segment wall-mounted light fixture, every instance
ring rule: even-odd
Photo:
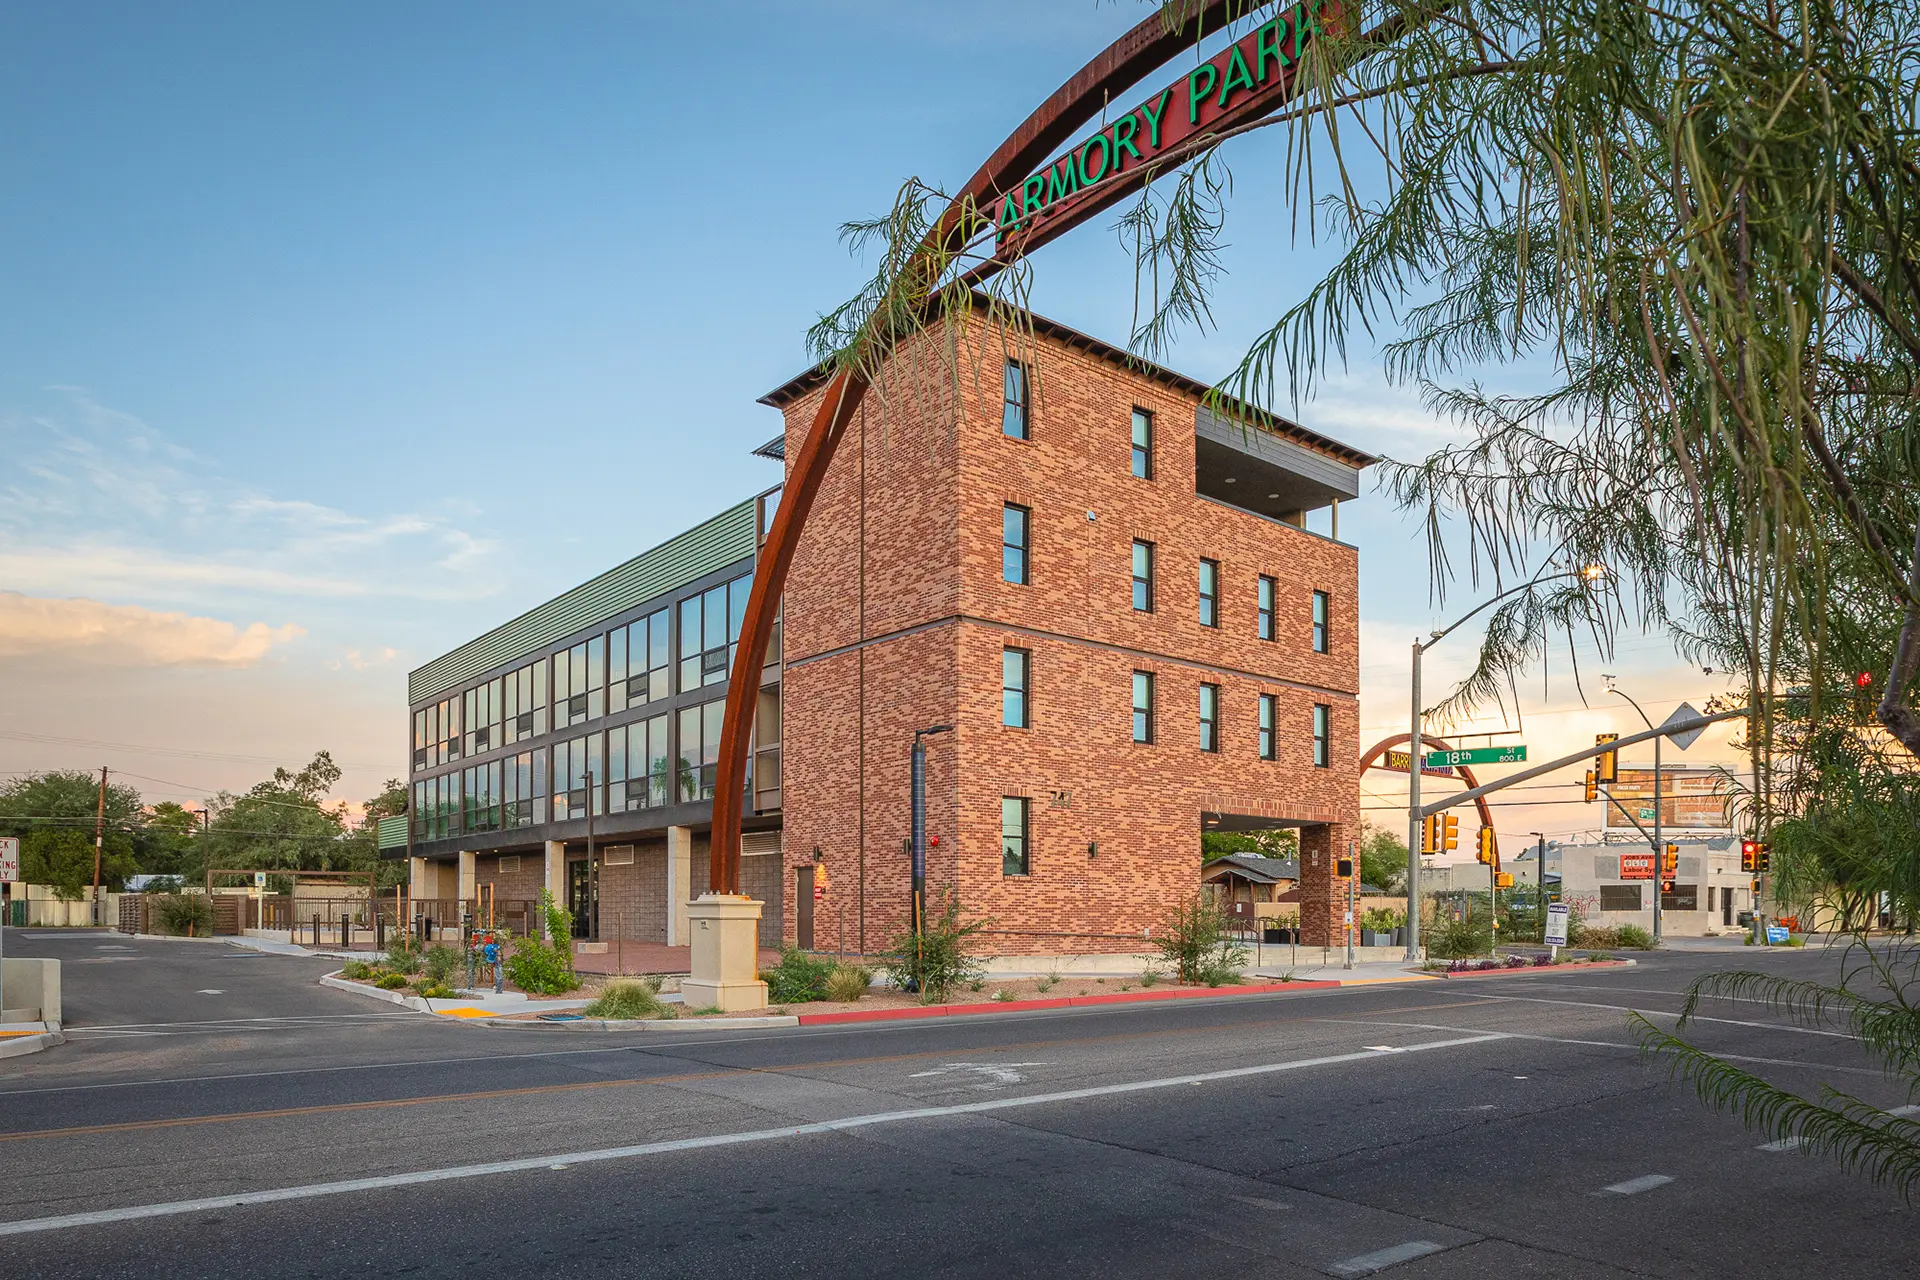
[[[1087,848],[1087,852],[1090,859],[1097,858],[1098,850],[1098,843],[1089,841]]]

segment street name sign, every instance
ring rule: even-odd
[[[1528,749],[1523,745],[1502,747],[1487,747],[1434,751],[1426,754],[1423,759],[1425,767],[1517,763],[1526,762]]]
[[[1389,750],[1386,754],[1384,767],[1390,771],[1407,772],[1410,767],[1411,757],[1408,751]],[[1441,767],[1433,765],[1428,757],[1428,762],[1423,764],[1422,775],[1458,778],[1457,772],[1450,767]]]
[[[1570,917],[1570,908],[1568,904],[1555,902],[1548,905],[1544,939],[1546,944],[1552,946],[1564,946],[1568,944]]]

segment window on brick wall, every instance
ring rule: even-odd
[[[1220,685],[1202,682],[1199,686],[1199,744],[1202,751],[1216,753],[1219,749],[1219,723]]]
[[[1258,701],[1258,745],[1259,757],[1264,760],[1277,760],[1276,724],[1277,720],[1277,697],[1273,694],[1260,694]]]
[[[1257,634],[1259,639],[1270,641],[1275,639],[1275,621],[1274,617],[1276,588],[1275,578],[1263,575],[1258,578],[1257,599]]]
[[[1324,768],[1330,766],[1330,706],[1326,704],[1314,704],[1312,718],[1313,744],[1313,766]]]
[[[1330,652],[1329,620],[1330,608],[1330,596],[1328,592],[1316,589],[1312,594],[1312,647],[1314,652],[1325,654]]]
[[[1132,544],[1131,574],[1132,578],[1132,608],[1137,611],[1150,612],[1153,608],[1153,585],[1155,546],[1150,542],[1135,540]]]
[[[1132,675],[1132,741],[1139,743],[1151,743],[1154,739],[1154,676],[1151,672],[1135,671]]]
[[[1010,503],[1003,506],[1003,581],[1016,584],[1025,584],[1029,581],[1028,570],[1030,512],[1028,508]]]
[[[1198,576],[1198,619],[1201,625],[1208,627],[1219,627],[1219,586],[1220,572],[1218,561],[1203,558],[1199,561]]]
[[[1003,435],[1024,441],[1029,438],[1030,399],[1028,369],[1018,361],[1008,360],[1005,366],[1003,389]]]
[[[1025,876],[1030,874],[1030,857],[1029,824],[1030,801],[1024,797],[1002,797],[1002,810],[1003,876]]]
[[[1030,650],[1010,647],[1003,649],[1003,726],[1025,728],[1029,726],[1031,661]]]
[[[1135,407],[1132,412],[1131,431],[1131,474],[1137,478],[1153,479],[1153,414],[1146,410]]]

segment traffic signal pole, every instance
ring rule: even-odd
[[[1411,683],[1411,707],[1408,770],[1409,778],[1406,951],[1403,960],[1415,964],[1421,960],[1420,925],[1420,886],[1422,834],[1421,785],[1423,763],[1421,669],[1424,646],[1416,637],[1412,646]]]

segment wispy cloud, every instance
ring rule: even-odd
[[[160,612],[129,605],[111,605],[87,598],[51,599],[0,590],[0,658],[50,656],[122,666],[149,667],[181,666],[248,667],[255,665],[275,646],[288,644],[306,634],[303,628],[290,622],[273,628],[259,621],[243,627],[228,621],[176,612]]]

